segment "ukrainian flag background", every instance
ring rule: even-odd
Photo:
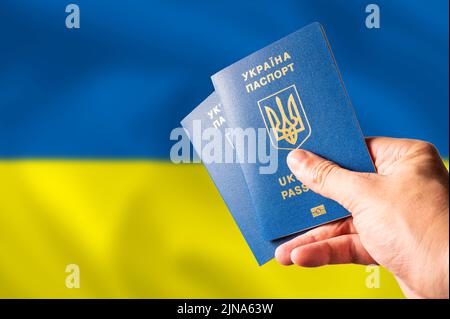
[[[324,25],[365,134],[425,139],[434,143],[444,158],[448,158],[448,68],[448,1],[376,1],[381,10],[381,30],[369,30],[364,26],[366,1],[296,1],[188,1],[1,0],[0,5],[0,298],[80,298],[84,297],[165,298],[281,298],[324,297],[398,298],[403,296],[392,276],[383,270],[379,289],[366,289],[366,267],[349,265],[307,269],[280,266],[273,261],[262,267],[258,267],[202,164],[176,165],[169,161],[170,130],[213,90],[209,76],[227,65],[313,21],[320,21]],[[65,27],[65,7],[70,3],[78,4],[81,11],[81,29],[71,31]],[[80,289],[68,289],[65,284],[67,264],[77,264],[80,268]]]

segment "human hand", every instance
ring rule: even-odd
[[[354,263],[359,264],[380,264],[393,274],[407,297],[448,298],[449,294],[449,175],[436,149],[429,143],[413,140],[378,137],[366,139],[367,144],[378,173],[360,173],[347,170],[304,150],[295,150],[288,155],[288,165],[297,178],[315,192],[336,201],[352,213],[352,217],[324,225],[307,232],[278,247],[275,254],[277,261],[284,265],[294,264],[306,267],[314,267],[330,264]]]

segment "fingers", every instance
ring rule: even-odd
[[[288,155],[287,162],[289,167],[296,177],[315,192],[321,195],[333,199],[352,212],[351,207],[354,201],[358,198],[364,198],[366,194],[370,194],[374,186],[373,180],[376,176],[376,174],[363,173],[353,172],[342,168],[335,164],[307,151],[298,149],[293,151]]]
[[[276,249],[275,253],[275,257],[278,262],[283,265],[289,265],[293,263],[291,259],[291,252],[298,247],[302,246],[319,241],[331,238],[342,235],[356,233],[355,229],[352,222],[352,218],[347,218],[342,220],[327,224],[311,230],[281,245]]]
[[[424,143],[418,140],[398,138],[382,137],[366,137],[366,143],[370,153],[374,156],[388,152],[391,153],[398,153],[398,155],[402,155],[410,148],[419,143]]]
[[[389,175],[393,173],[395,168],[394,164],[400,159],[417,148],[429,144],[422,141],[410,139],[406,139],[383,137],[371,137],[366,139],[366,143],[378,173],[382,175]]]
[[[375,261],[364,248],[357,234],[350,234],[316,242],[295,248],[291,253],[291,259],[294,264],[305,267],[315,267],[333,264],[346,264],[351,263],[367,265],[376,263]]]

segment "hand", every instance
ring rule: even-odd
[[[414,140],[386,138],[367,138],[367,144],[378,174],[353,172],[342,168],[311,153],[303,150],[292,151],[288,157],[288,165],[297,178],[315,192],[336,201],[352,213],[352,217],[318,227],[278,247],[275,254],[277,261],[284,265],[294,264],[306,267],[314,267],[329,264],[355,263],[360,264],[380,264],[393,274],[407,297],[440,298],[448,298],[449,294],[449,175],[436,149],[429,143]]]

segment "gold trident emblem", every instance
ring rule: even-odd
[[[274,110],[267,106],[264,107],[271,127],[277,140],[278,141],[285,140],[290,144],[295,145],[297,142],[298,134],[306,129],[304,125],[298,109],[297,104],[292,93],[288,96],[287,106],[287,110],[289,115],[289,119],[287,116],[280,98],[277,95],[275,98],[279,113],[281,116],[281,121]]]

